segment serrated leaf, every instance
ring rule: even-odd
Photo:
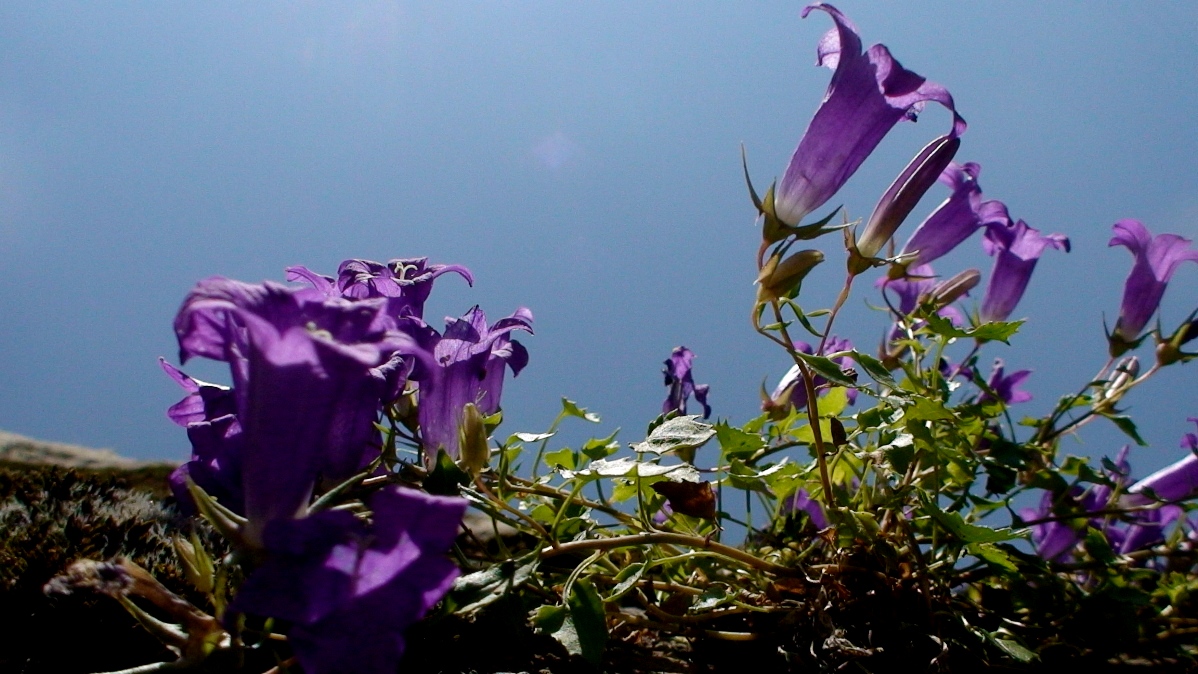
[[[580,474],[593,474],[600,477],[657,477],[669,475],[672,479],[699,482],[699,473],[693,466],[686,464],[663,465],[638,461],[626,457],[610,461],[606,460],[598,460],[591,463],[588,469],[580,472]]]
[[[928,328],[936,334],[951,338],[970,338],[985,341],[1000,341],[1006,344],[1012,335],[1016,334],[1024,321],[1000,322],[986,323],[970,329],[961,329],[956,327],[947,319],[935,313],[925,313],[924,317]]]
[[[965,547],[969,553],[985,561],[994,567],[1013,573],[1018,572],[1018,567],[1007,553],[992,543],[971,543]]]
[[[714,428],[717,440],[721,448],[722,457],[721,464],[732,458],[748,458],[766,446],[766,441],[756,433],[752,433],[730,425],[724,421],[719,421]]]
[[[564,448],[544,454],[545,464],[551,468],[558,468],[573,471],[576,467],[576,458],[573,450],[569,448]]]
[[[590,412],[584,408],[580,408],[575,402],[563,397],[562,400],[563,413],[569,416],[580,418],[593,423],[597,423],[602,420],[598,414]]]
[[[716,432],[712,425],[698,421],[699,415],[685,415],[668,420],[653,430],[645,440],[632,446],[633,450],[639,453],[648,453],[663,454],[669,452],[680,453],[698,448],[715,436]]]
[[[646,570],[644,562],[635,562],[623,568],[613,579],[616,583],[611,595],[606,601],[610,602],[618,600],[630,591],[642,578]]]
[[[950,420],[955,419],[955,415],[950,411],[940,402],[924,397],[920,397],[916,399],[915,403],[905,409],[907,419],[919,421],[946,420]]]
[[[556,432],[540,433],[532,433],[516,432],[508,440],[507,445],[513,444],[513,440],[517,440],[526,443],[533,443],[548,439],[554,436]]]
[[[992,642],[1001,649],[1008,655],[1020,663],[1026,663],[1030,662],[1038,657],[1036,654],[1020,644],[1012,640],[1000,638],[994,638]]]

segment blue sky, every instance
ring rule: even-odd
[[[662,402],[661,361],[680,343],[696,351],[696,380],[711,385],[715,414],[741,423],[756,414],[759,384],[773,385],[787,365],[747,324],[758,235],[740,174],[742,142],[759,187],[780,174],[825,89],[830,72],[813,66],[816,42],[831,24],[821,13],[800,21],[797,3],[463,3],[351,2],[63,3],[38,1],[0,4],[0,271],[8,286],[0,296],[0,428],[42,438],[108,447],[136,457],[183,459],[187,439],[163,414],[181,393],[157,368],[156,358],[175,354],[171,318],[194,281],[214,273],[256,282],[297,263],[330,273],[342,259],[424,256],[473,269],[476,287],[443,277],[425,314],[433,321],[479,304],[494,318],[528,305],[537,317],[529,368],[505,389],[506,432],[544,428],[565,395],[605,416],[598,435],[621,425],[623,441],[635,442]],[[856,22],[866,43],[884,42],[905,66],[949,88],[970,125],[957,159],[982,164],[981,186],[1034,227],[1072,237],[1073,253],[1047,252],[1016,315],[1030,320],[1015,346],[990,348],[1013,369],[1032,368],[1030,415],[1084,383],[1106,359],[1101,319],[1113,322],[1131,256],[1106,246],[1113,221],[1136,216],[1152,230],[1198,238],[1198,81],[1198,6],[1185,3],[845,3],[838,5]],[[1197,365],[1172,367],[1127,401],[1153,447],[1132,455],[1138,473],[1177,457],[1177,440],[1198,413]],[[853,217],[867,216],[878,196],[919,146],[948,128],[948,114],[930,108],[918,123],[898,127],[837,198]],[[837,331],[872,351],[884,329],[875,294],[855,295]],[[1198,304],[1198,265],[1177,274],[1163,305],[1169,328]],[[808,307],[829,303],[841,277],[839,254],[829,248],[831,263],[806,285]],[[1123,441],[1117,432],[1094,423],[1067,452],[1112,455]],[[943,273],[989,264],[975,238],[936,267]],[[215,364],[188,368],[202,378],[225,379]],[[917,221],[945,195],[934,191],[912,217]]]

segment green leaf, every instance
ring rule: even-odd
[[[1018,572],[1018,568],[1007,553],[992,543],[971,543],[965,547],[969,553],[985,561],[993,567],[997,569],[1014,573]]]
[[[593,438],[587,441],[581,449],[582,453],[592,460],[603,459],[619,450],[619,443],[615,439],[620,430],[618,428],[605,438]]]
[[[573,623],[578,645],[578,654],[592,664],[598,666],[602,660],[608,636],[604,603],[592,584],[587,578],[580,578],[573,585],[573,590],[567,600],[570,619]]]
[[[546,453],[544,457],[546,465],[552,468],[559,468],[572,471],[577,468],[576,461],[576,456],[573,450],[568,447]]]
[[[1008,339],[1016,333],[1024,321],[986,323],[970,329],[961,329],[956,327],[947,319],[934,312],[923,312],[923,316],[929,329],[934,333],[948,338],[970,338],[982,341],[1000,341],[1008,344]]]
[[[433,471],[423,480],[423,486],[430,494],[455,496],[459,494],[459,485],[469,485],[471,481],[470,476],[459,468],[443,449],[438,451],[437,460]]]
[[[642,562],[635,562],[623,568],[613,579],[617,583],[613,590],[611,595],[606,601],[610,602],[618,600],[630,591],[642,578],[646,570],[646,565]]]
[[[519,564],[513,560],[506,560],[487,569],[459,577],[454,583],[449,595],[454,604],[460,607],[455,612],[459,614],[471,614],[498,600],[531,578],[539,562],[534,560],[526,564]]]
[[[831,359],[824,356],[807,354],[800,351],[795,351],[795,355],[801,359],[807,366],[830,382],[841,386],[856,387],[856,382],[844,373],[840,366]]]
[[[900,390],[898,385],[891,375],[889,371],[880,360],[870,355],[862,353],[858,351],[852,351],[852,357],[872,379],[886,387],[896,391]]]
[[[696,468],[689,464],[660,465],[655,463],[641,462],[627,457],[609,461],[604,459],[593,461],[589,468],[578,473],[585,476],[592,475],[600,477],[639,477],[643,478],[658,477],[669,475],[671,479],[695,482],[699,481],[699,474]]]
[[[580,408],[577,404],[563,396],[562,400],[563,414],[570,416],[577,417],[593,423],[597,423],[602,420],[599,415],[588,411],[584,408]]]
[[[724,421],[719,421],[714,428],[717,440],[720,445],[722,455],[721,464],[733,458],[748,458],[766,446],[766,442],[760,435],[734,427]]]
[[[1140,446],[1148,446],[1139,434],[1136,426],[1129,416],[1119,415],[1117,416],[1107,416],[1120,430],[1136,442]]]
[[[905,409],[906,415],[909,420],[920,421],[953,420],[957,417],[950,411],[940,402],[924,397],[919,397],[914,404]]]
[[[1020,663],[1027,663],[1038,658],[1036,654],[1014,640],[1002,638],[993,638],[992,642],[1008,655]]]
[[[729,602],[735,597],[735,593],[730,593],[728,585],[719,581],[708,586],[696,599],[695,603],[691,606],[690,611],[696,613],[711,610]]]
[[[555,432],[543,433],[530,433],[518,432],[509,437],[506,444],[511,445],[517,441],[531,444],[537,442],[548,439],[554,436]]]
[[[639,453],[648,453],[663,454],[671,451],[682,456],[685,451],[697,449],[717,434],[712,425],[698,421],[699,415],[688,415],[673,418],[660,425],[651,432],[645,441],[632,445],[633,450]],[[693,450],[690,456],[693,458]]]

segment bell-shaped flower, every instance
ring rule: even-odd
[[[770,397],[763,402],[763,410],[771,412],[783,408],[788,403],[796,409],[803,409],[807,406],[808,398],[806,387],[802,381],[801,371],[798,365],[793,365],[781,379]],[[853,350],[853,345],[849,340],[831,336],[818,354],[819,356]],[[843,369],[852,368],[856,363],[849,355],[833,357],[832,361]],[[819,396],[827,392],[823,388],[828,382],[823,376],[813,375],[813,385]],[[803,353],[812,354],[815,348],[805,342],[794,342],[795,348]],[[856,389],[848,388],[846,394],[850,404],[855,402],[857,395]]]
[[[1131,505],[1144,505],[1157,501],[1177,501],[1189,499],[1198,496],[1198,435],[1186,432],[1181,442],[1181,447],[1189,450],[1185,457],[1151,474],[1130,487],[1124,501]],[[1198,418],[1188,418],[1193,422],[1198,423]]]
[[[376,369],[397,352],[417,354],[421,351],[412,338],[394,329],[394,322],[384,315],[384,300],[347,300],[268,282],[256,286],[218,277],[202,281],[186,299],[175,321],[183,361],[195,354],[229,362],[233,373],[237,421],[242,429],[240,465],[248,541],[259,545],[262,530],[271,520],[303,514],[317,479],[340,481],[361,470],[379,450],[378,431],[374,428],[384,384]]]
[[[485,417],[499,411],[505,367],[511,368],[514,377],[528,364],[528,353],[521,343],[509,338],[513,330],[532,332],[532,313],[522,306],[512,315],[488,326],[484,312],[476,306],[460,319],[447,318],[445,333],[440,335],[430,327],[412,322],[413,330],[422,346],[432,355],[429,365],[412,377],[419,381],[418,418],[426,465],[435,462],[438,450],[442,449],[453,459],[459,458],[461,429],[465,405],[472,402]]]
[[[983,322],[1004,321],[1010,316],[1024,293],[1039,258],[1046,248],[1051,247],[1068,252],[1070,248],[1069,238],[1059,234],[1042,235],[1040,231],[1030,227],[1022,219],[1010,226],[997,225],[988,227],[983,239],[983,246],[987,253],[996,258],[988,287],[982,302],[980,315]]]
[[[920,224],[902,249],[899,256],[907,259],[903,265],[896,265],[891,271],[892,276],[903,273],[908,268],[930,263],[948,253],[983,226],[992,225],[1009,226],[1011,222],[1005,205],[997,200],[982,201],[982,192],[977,180],[981,167],[975,163],[958,164],[953,162],[939,175],[939,180],[952,190],[950,196],[943,202]]]
[[[892,128],[902,119],[913,119],[927,101],[936,101],[952,111],[954,120],[950,137],[958,137],[965,131],[965,123],[956,113],[952,99],[947,90],[902,67],[884,45],[875,45],[865,51],[855,27],[840,11],[830,5],[814,4],[802,10],[804,17],[815,8],[828,13],[836,25],[822,38],[817,51],[817,64],[835,70],[824,98],[798,145],[775,193],[774,212],[783,223],[793,226],[829,200],[845,183]]]
[[[1118,356],[1136,343],[1142,331],[1158,308],[1168,283],[1183,261],[1198,262],[1198,250],[1191,249],[1191,240],[1172,234],[1163,234],[1153,237],[1142,223],[1133,219],[1125,219],[1113,224],[1114,237],[1109,241],[1110,246],[1120,245],[1126,247],[1134,257],[1133,267],[1126,281],[1119,315],[1111,340],[1111,352]]]
[[[686,414],[688,401],[692,394],[704,409],[703,418],[709,418],[711,409],[707,401],[709,385],[695,385],[692,372],[694,353],[684,346],[674,347],[669,358],[664,361],[664,383],[668,390],[666,398],[662,406],[662,414],[674,411],[680,414]]]
[[[388,487],[374,494],[370,500],[371,519],[369,525],[347,511],[321,511],[300,519],[275,520],[264,531],[265,560],[242,585],[229,610],[282,620],[288,623],[286,634],[301,667],[310,674],[390,674],[396,671],[405,646],[404,632],[446,594],[459,572],[445,554],[455,539],[467,504],[463,499],[433,496],[411,489]]]
[[[403,316],[423,317],[424,305],[432,290],[433,280],[448,272],[458,273],[472,286],[474,278],[468,269],[459,265],[429,265],[427,258],[392,259],[385,264],[367,260],[351,259],[341,263],[336,278],[317,274],[301,266],[288,267],[286,271],[288,281],[306,281],[314,288],[330,297],[341,297],[349,299],[387,298],[387,314],[396,318]]]
[[[1002,359],[996,359],[992,373],[987,382],[986,388],[979,397],[979,402],[984,402],[1000,400],[1005,404],[1011,404],[1029,401],[1032,397],[1031,393],[1018,388],[1029,378],[1031,370],[1021,370],[1005,375],[1005,367]]]

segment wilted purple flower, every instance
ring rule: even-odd
[[[987,228],[983,241],[984,248],[988,254],[996,258],[990,281],[981,306],[981,318],[982,322],[1003,321],[1008,318],[1023,295],[1039,257],[1047,247],[1070,251],[1069,238],[1059,234],[1042,235],[1039,230],[1029,227],[1022,219],[1011,226],[994,225]]]
[[[1144,505],[1154,502],[1148,492],[1157,500],[1174,501],[1189,499],[1198,494],[1198,435],[1186,432],[1181,442],[1181,447],[1189,450],[1188,454],[1180,460],[1155,472],[1131,486],[1125,501],[1133,505]],[[1189,421],[1198,423],[1198,418],[1189,418]]]
[[[824,204],[838,191],[889,131],[902,119],[913,119],[927,100],[939,102],[953,112],[954,122],[951,136],[958,136],[965,131],[965,123],[956,113],[951,96],[945,89],[902,67],[883,45],[875,45],[863,54],[861,40],[853,24],[833,6],[816,3],[802,10],[804,18],[813,8],[828,12],[836,26],[822,38],[817,51],[817,64],[835,69],[824,99],[800,141],[780,182],[775,197],[775,212],[782,222],[795,226],[807,215]]]
[[[456,535],[467,504],[463,499],[433,496],[413,490],[389,487],[371,497],[372,522],[370,526],[346,511],[322,511],[297,520],[282,519],[270,523],[264,534],[266,558],[243,585],[230,606],[232,611],[276,618],[289,622],[288,639],[302,668],[310,674],[395,672],[404,648],[404,630],[424,615],[450,588],[459,571],[445,556]]]
[[[269,282],[258,285],[214,277],[200,282],[185,300],[174,323],[183,361],[197,354],[231,363],[238,422],[241,428],[240,464],[248,540],[257,545],[263,527],[273,519],[293,517],[303,512],[317,479],[343,480],[361,469],[378,450],[378,432],[374,427],[385,382],[374,368],[387,362],[394,353],[421,353],[412,338],[393,329],[394,322],[384,315],[384,300],[345,300]]]
[[[444,449],[451,458],[459,457],[459,434],[464,406],[472,402],[485,417],[499,411],[505,367],[510,367],[515,377],[528,364],[528,353],[520,343],[510,338],[509,333],[517,329],[532,333],[532,313],[522,306],[512,315],[488,326],[485,314],[476,306],[460,319],[447,318],[444,335],[422,324],[418,328],[418,339],[433,358],[426,372],[412,376],[419,381],[419,398],[418,415],[426,465],[436,461],[437,449]]]
[[[982,192],[977,180],[981,167],[975,163],[956,164],[952,162],[938,178],[952,190],[952,194],[933,211],[918,227],[904,246],[900,255],[915,255],[908,264],[913,267],[929,263],[945,255],[983,226],[994,224],[1010,226],[1010,219],[1005,205],[997,200],[982,201]],[[916,273],[913,268],[910,273]]]
[[[996,400],[991,394],[991,390],[1004,404],[1011,404],[1029,401],[1033,398],[1030,393],[1019,388],[1031,374],[1031,370],[1022,370],[1006,375],[1004,371],[1004,362],[1000,359],[996,359],[992,373],[987,382],[987,390],[983,390],[978,400],[980,402],[986,402]]]
[[[1153,237],[1140,221],[1132,219],[1123,219],[1113,225],[1114,237],[1109,241],[1110,246],[1120,245],[1126,247],[1134,256],[1133,267],[1126,281],[1119,316],[1112,337],[1120,343],[1111,345],[1114,352],[1122,353],[1135,341],[1159,305],[1169,280],[1184,261],[1198,261],[1198,251],[1190,248],[1191,240],[1172,234],[1163,234]]]
[[[707,400],[709,385],[696,385],[693,380],[692,367],[694,353],[683,345],[673,349],[670,357],[664,361],[664,384],[669,389],[662,407],[663,414],[675,411],[681,414],[686,414],[688,401],[692,393],[703,408],[703,418],[708,418],[712,412]]]
[[[763,403],[763,407],[775,407],[786,404],[787,400],[796,410],[805,408],[808,400],[806,388],[803,384],[799,367],[794,364],[779,382],[769,400]],[[849,340],[832,336],[827,341],[819,355],[835,353],[853,350],[853,345]],[[849,356],[838,356],[832,359],[842,369],[854,367],[855,361]],[[827,391],[818,389],[828,383],[826,379],[818,375],[813,375],[813,384],[817,391],[817,395],[823,395]],[[809,354],[813,353],[814,348],[806,342],[794,342],[796,350]],[[847,388],[846,393],[849,403],[854,403],[857,396],[857,389]]]
[[[422,318],[424,305],[431,292],[434,279],[448,272],[458,273],[472,286],[473,278],[468,268],[458,265],[429,265],[427,258],[392,259],[385,264],[366,260],[354,259],[344,261],[340,266],[336,278],[316,274],[301,265],[287,268],[287,281],[307,281],[316,289],[330,297],[339,297],[354,299],[387,298],[387,314],[393,317],[410,316]]]

